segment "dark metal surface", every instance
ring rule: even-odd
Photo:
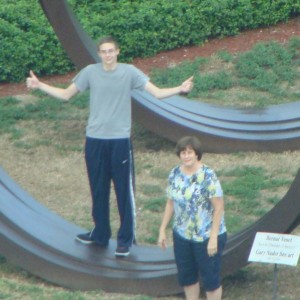
[[[88,246],[76,241],[74,236],[86,230],[67,221],[50,211],[35,200],[19,186],[0,167],[0,254],[4,256],[11,262],[44,279],[57,285],[72,289],[90,290],[95,289],[101,289],[108,292],[113,292],[159,296],[169,295],[181,293],[181,288],[177,285],[176,267],[171,247],[164,251],[155,246],[134,246],[129,257],[122,259],[115,259],[114,254],[116,243],[113,239],[108,248],[104,249],[96,246]],[[300,224],[300,170],[288,192],[278,204],[268,213],[254,224],[229,237],[228,242],[223,254],[223,276],[230,275],[248,264],[248,258],[256,232],[260,231],[282,233],[289,233]]]
[[[239,151],[266,151],[279,152],[287,150],[300,150],[300,102],[268,107],[261,109],[249,109],[227,108],[191,101],[179,96],[159,101],[145,92],[132,92],[133,102],[133,117],[146,128],[165,138],[175,142],[184,135],[196,135],[202,140],[204,151],[219,153],[227,153]],[[66,51],[76,66],[80,69],[88,64],[99,61],[94,43],[83,30],[66,1],[62,0],[39,0],[44,11]]]
[[[68,222],[52,212],[35,200],[23,190],[0,168],[0,254],[6,257],[11,262],[48,281],[67,288],[87,290],[96,289],[102,289],[109,292],[131,293],[153,295],[175,294],[181,292],[176,279],[176,268],[174,264],[172,249],[164,251],[155,246],[151,247],[134,246],[129,257],[122,259],[116,259],[114,255],[116,244],[115,240],[111,241],[109,247],[105,249],[94,245],[86,246],[75,240],[75,236],[79,233],[86,232],[86,230]]]
[[[175,142],[181,137],[187,135],[194,135],[199,137],[202,142],[203,149],[208,152],[221,153],[227,153],[239,151],[266,151],[279,152],[287,150],[295,150],[300,149],[300,102],[296,102],[282,105],[271,106],[263,109],[238,109],[214,106],[209,104],[196,102],[176,96],[160,101],[145,92],[134,91],[132,94],[134,100],[133,105],[134,108],[133,113],[134,119],[150,130],[163,137]]]
[[[84,290],[99,289],[110,292],[142,294],[153,296],[160,296],[181,293],[181,288],[177,285],[176,270],[172,249],[165,251],[153,246],[134,246],[130,257],[123,259],[116,259],[113,254],[117,242],[112,241],[106,250],[95,246],[85,246],[75,241],[74,237],[85,230],[65,220],[47,209],[36,201],[20,187],[0,168],[0,253],[13,263],[48,281],[67,288]],[[176,97],[163,101],[158,101],[146,93],[135,92],[133,96],[134,102],[134,116],[147,128],[174,141],[183,135],[192,134],[200,136],[207,151],[218,152],[225,152],[245,150],[256,150],[281,151],[287,149],[299,149],[299,119],[295,110],[299,111],[299,103],[273,107],[259,111],[232,109],[226,109],[205,104],[194,104],[183,98]],[[248,264],[248,258],[256,232],[261,231],[281,233],[289,233],[300,224],[300,171],[286,195],[269,213],[252,225],[229,238],[223,257],[223,276],[229,275]],[[65,1],[61,0],[39,0],[48,18],[69,55],[78,68],[97,61],[95,46],[82,29]]]
[[[84,31],[68,5],[67,1],[63,0],[41,0],[40,3],[42,7],[44,12],[52,26],[68,55],[73,62],[77,68],[81,69],[87,65],[99,61],[99,58],[97,54],[97,48],[94,42]]]

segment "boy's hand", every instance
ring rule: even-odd
[[[33,71],[30,71],[30,76],[26,79],[26,83],[27,87],[31,89],[35,89],[39,87],[39,84],[40,82],[36,75],[35,75]]]
[[[192,90],[193,86],[193,79],[194,77],[192,76],[189,78],[181,84],[181,92],[184,93],[188,93]]]

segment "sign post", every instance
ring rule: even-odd
[[[298,261],[300,253],[300,236],[291,235],[287,234],[282,234],[262,232],[257,232],[254,240],[248,260],[252,262],[271,263],[275,264],[274,267],[273,295],[273,300],[276,300],[277,294],[277,275],[278,271],[277,264],[283,264],[293,266],[297,266]]]

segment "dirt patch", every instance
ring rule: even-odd
[[[292,36],[300,36],[300,18],[296,18],[286,23],[282,23],[275,26],[271,26],[266,28],[262,28],[255,30],[244,31],[236,36],[210,40],[203,45],[199,46],[183,47],[183,48],[162,52],[154,57],[148,58],[138,58],[133,61],[133,64],[145,72],[149,72],[153,68],[162,68],[174,65],[184,60],[192,60],[198,57],[207,57],[219,51],[227,51],[232,54],[234,53],[246,51],[252,48],[256,43],[264,41],[277,41],[281,43],[286,43]]]

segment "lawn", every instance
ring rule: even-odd
[[[88,229],[93,227],[90,215],[90,198],[84,162],[83,149],[87,111],[88,94],[77,95],[72,101],[64,103],[37,92],[25,97],[8,97],[0,99],[0,164],[9,174],[16,181],[36,199],[58,214],[70,221]],[[154,76],[156,83],[169,85],[181,80],[191,73],[195,74],[195,93],[191,94],[192,99],[225,105],[255,106],[268,105],[298,100],[300,94],[299,83],[299,40],[293,39],[285,48],[275,43],[261,44],[244,54],[233,56],[226,53],[219,53],[207,59],[200,59],[195,63],[186,63]],[[289,187],[300,165],[300,151],[289,151],[281,153],[240,152],[228,154],[204,154],[203,161],[214,169],[219,177],[224,190],[226,207],[226,221],[229,234],[235,233],[254,222],[268,211],[282,198]],[[160,222],[165,202],[165,192],[167,176],[171,168],[179,162],[174,152],[174,144],[153,134],[134,122],[133,131],[137,184],[136,198],[137,214],[137,239],[140,244],[156,244]],[[1,256],[0,263],[0,299],[153,299],[145,296],[109,294],[102,291],[85,292],[65,290],[47,283],[10,264]],[[273,274],[273,265],[253,264],[224,279],[224,299],[236,300],[271,299]],[[279,299],[299,299],[300,291],[299,283],[300,267],[290,267],[280,266],[279,271]],[[111,203],[111,219],[114,238],[119,225],[114,192],[112,192]],[[245,70],[253,67],[258,76],[252,78]],[[255,57],[269,59],[269,64],[265,61],[254,63]],[[171,74],[179,74],[177,78],[171,78]],[[165,297],[164,299],[178,299],[178,297]],[[299,234],[299,228],[293,234]],[[267,71],[264,76],[262,70]]]

